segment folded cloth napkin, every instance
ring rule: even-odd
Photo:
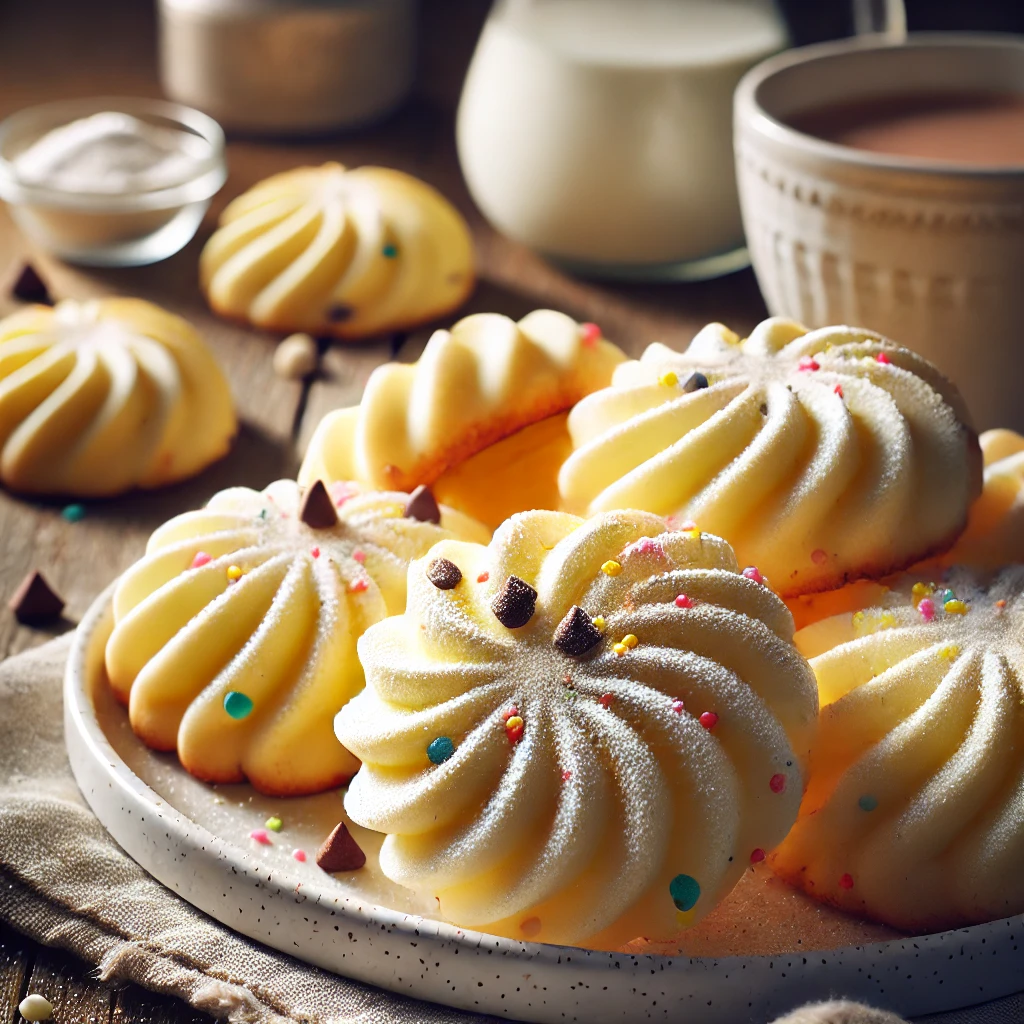
[[[157,992],[183,998],[197,1008],[232,1021],[273,1024],[302,1021],[311,1024],[485,1024],[493,1019],[411,1000],[314,968],[238,935],[202,914],[150,877],[116,845],[89,810],[75,784],[64,747],[61,688],[69,637],[0,663],[0,918],[38,941],[66,949],[98,967],[100,978],[132,981]],[[786,1019],[791,1024],[898,1024],[900,1019],[844,1004],[804,1008]],[[1017,1024],[1024,1019],[1023,995],[966,1011],[925,1018],[931,1024]]]

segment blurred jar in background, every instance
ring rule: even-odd
[[[698,279],[728,272],[746,264],[732,153],[732,94],[738,81],[753,64],[788,45],[785,25],[772,0],[497,0],[479,41],[464,87],[457,120],[458,151],[464,174],[476,203],[498,229],[577,272],[599,276],[646,279]]]
[[[226,128],[251,134],[311,135],[365,124],[384,117],[404,101],[414,81],[417,0],[159,0],[161,80],[168,97],[199,109],[220,121]]]

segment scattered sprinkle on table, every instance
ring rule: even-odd
[[[84,505],[79,503],[75,503],[65,506],[62,510],[61,515],[68,523],[77,523],[86,517],[86,509]]]
[[[37,993],[30,993],[18,1005],[19,1012],[24,1019],[30,1022],[38,1022],[50,1019],[53,1013],[53,1007],[49,1000]]]
[[[270,816],[265,823],[265,827],[270,830],[276,832],[280,832],[283,826],[283,822],[281,818],[276,816]]]

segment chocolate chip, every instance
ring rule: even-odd
[[[327,320],[332,323],[341,323],[351,319],[354,314],[354,308],[343,304],[335,304],[328,308],[326,312]]]
[[[428,565],[426,571],[427,579],[437,588],[441,590],[450,590],[457,586],[462,579],[462,573],[458,566],[446,558],[439,557],[432,560]]]
[[[303,497],[299,513],[299,517],[302,522],[314,529],[328,529],[337,525],[338,519],[335,506],[322,480],[318,479],[307,489]]]
[[[38,303],[54,306],[54,301],[49,292],[47,286],[31,264],[26,263],[11,290],[12,296],[22,301]]]
[[[498,620],[506,627],[512,629],[525,625],[534,615],[537,596],[537,591],[523,580],[514,575],[510,575],[492,601],[491,608]]]
[[[440,525],[441,519],[441,513],[438,505],[430,489],[424,485],[420,485],[413,490],[405,507],[404,513],[405,517]]]
[[[64,600],[58,596],[39,571],[33,571],[26,576],[9,601],[9,606],[18,621],[25,625],[43,624],[59,618],[65,605]]]
[[[332,872],[353,871],[363,867],[366,861],[366,856],[348,830],[343,821],[337,825],[319,848],[316,855],[316,863],[323,871]]]
[[[564,653],[572,657],[578,657],[590,650],[602,639],[602,634],[594,625],[589,615],[579,605],[574,605],[564,617],[556,628],[552,642]]]
[[[694,371],[681,387],[683,391],[689,393],[698,390],[708,388],[709,384],[708,378],[702,373]]]

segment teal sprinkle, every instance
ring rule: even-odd
[[[872,795],[864,795],[859,798],[858,803],[859,808],[866,812],[872,812],[878,807],[878,799]]]
[[[429,745],[427,749],[427,755],[430,761],[435,765],[439,765],[445,762],[453,756],[455,752],[455,747],[453,741],[448,737],[442,736],[434,739]]]
[[[392,259],[396,258],[398,254],[398,250],[396,246],[390,243],[383,246],[382,253],[385,258]]]
[[[951,589],[946,589],[943,593],[941,601],[943,605],[948,602],[956,599],[955,592]]]
[[[260,510],[259,517],[262,520],[266,520],[267,516],[267,510],[268,509],[264,508]]]
[[[251,698],[245,694],[237,691],[231,691],[226,694],[224,698],[224,709],[231,718],[238,720],[246,718],[253,710],[254,704]]]
[[[76,503],[66,506],[61,513],[62,517],[69,523],[76,523],[82,520],[86,515],[86,509],[84,505]]]
[[[679,874],[673,878],[669,885],[670,895],[677,909],[684,912],[691,910],[697,902],[701,892],[699,883],[691,876],[684,874]]]

